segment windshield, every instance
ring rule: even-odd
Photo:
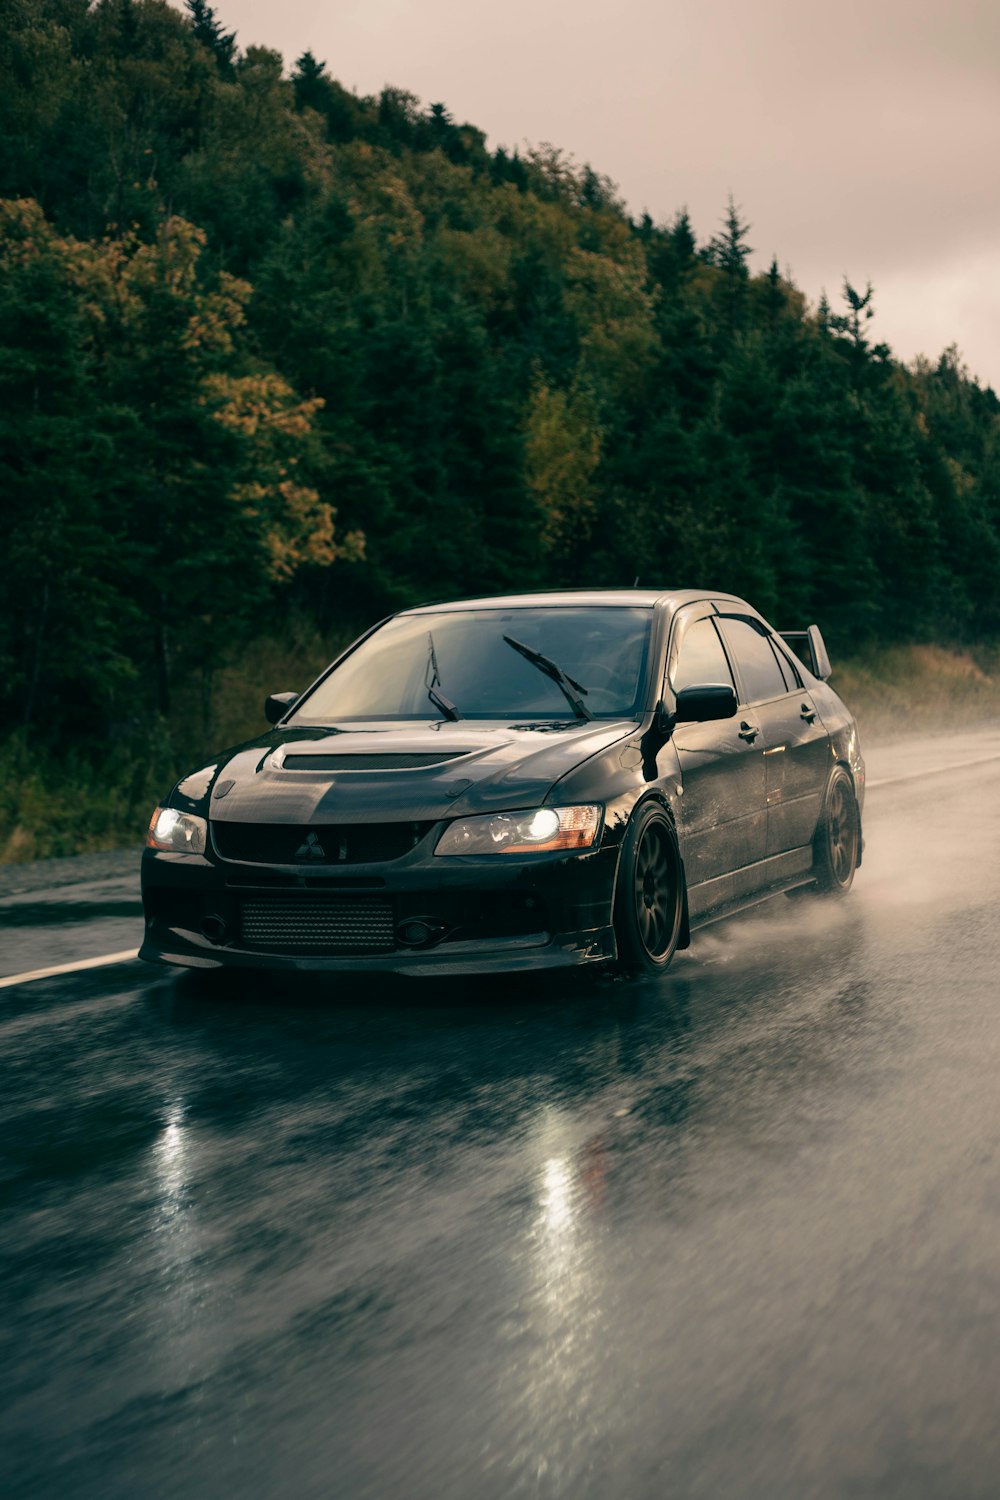
[[[324,680],[292,716],[299,723],[384,719],[489,719],[565,721],[635,716],[639,712],[652,611],[646,607],[588,607],[493,608],[398,616],[381,627]]]

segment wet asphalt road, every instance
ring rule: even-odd
[[[444,1497],[910,1497],[963,1500],[1000,1493],[1000,726],[960,738],[871,752],[866,863],[847,902],[783,901],[699,935],[665,982],[457,983],[446,990],[399,983],[343,990],[304,985],[212,995],[189,980],[131,964],[0,989],[2,1205],[0,1220],[0,1489],[5,1497],[371,1497],[428,1500]],[[7,974],[127,947],[138,939],[129,860],[75,885],[0,896],[0,971]],[[984,763],[928,777],[950,758]]]

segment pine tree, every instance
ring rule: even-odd
[[[298,58],[292,78],[296,104],[299,109],[311,108],[321,112],[328,96],[329,86],[325,63],[318,61],[310,49]]]
[[[873,289],[871,282],[867,283],[864,293],[859,293],[845,276],[843,287],[843,295],[848,309],[846,313],[832,316],[829,325],[836,331],[848,338],[854,349],[862,353],[867,352],[869,345],[865,333],[865,326],[876,314],[872,305]]]
[[[821,334],[827,335],[830,331],[831,307],[824,288],[821,293],[816,312],[816,323]]]
[[[208,5],[208,0],[184,0],[191,19],[191,27],[196,38],[214,54],[220,74],[227,77],[232,76],[236,52],[236,32],[225,33],[212,6]]]
[[[751,226],[740,218],[737,206],[730,194],[724,221],[724,233],[713,236],[708,247],[708,256],[710,263],[716,266],[732,279],[745,282],[749,277],[748,260],[753,251],[746,242]]]
[[[784,291],[776,257],[773,257],[766,276],[766,284],[765,309],[769,328],[773,333],[782,311],[786,305]]]
[[[697,243],[687,209],[683,208],[676,215],[670,230],[670,240],[679,259],[683,261],[688,261],[694,258],[697,250]]]
[[[742,328],[745,318],[747,288],[749,280],[748,261],[753,249],[746,243],[750,225],[741,219],[731,194],[724,220],[724,232],[713,237],[705,252],[706,260],[723,274],[720,290],[723,313],[723,330],[730,339]]]

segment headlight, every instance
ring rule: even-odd
[[[170,808],[156,808],[151,819],[146,841],[147,847],[165,850],[198,854],[205,853],[207,838],[207,823],[205,819]]]
[[[435,849],[435,855],[475,855],[497,853],[517,854],[588,848],[595,842],[600,824],[601,808],[594,805],[560,807],[546,807],[520,812],[505,813],[459,820],[446,828]]]

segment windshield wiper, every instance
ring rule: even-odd
[[[428,631],[428,657],[425,675],[425,684],[430,700],[448,720],[455,722],[460,720],[461,716],[455,705],[436,686],[441,681],[432,633]]]
[[[594,716],[585,705],[577,694],[587,695],[587,689],[570,677],[551,659],[507,635],[503,635],[503,640],[525,658],[556,683],[572,707],[577,718],[591,721]]]

